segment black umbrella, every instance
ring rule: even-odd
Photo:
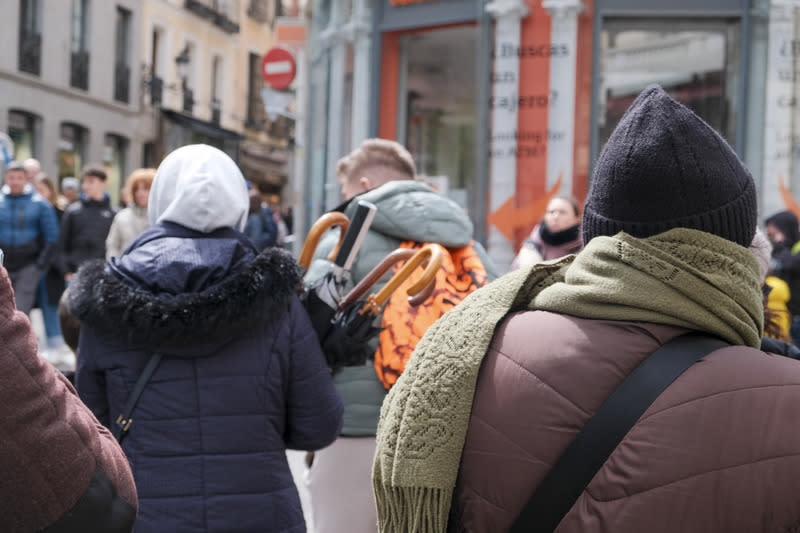
[[[346,230],[340,240],[339,248],[329,270],[318,280],[309,286],[301,297],[302,301],[320,340],[323,344],[330,328],[332,320],[339,309],[346,285],[349,279],[349,270],[358,252],[375,215],[376,207],[371,203],[364,201],[359,201],[356,211]],[[301,259],[306,259],[301,253]]]
[[[391,295],[412,273],[419,265],[424,264],[425,269],[420,279],[408,289],[409,303],[415,306],[420,304],[432,294],[435,283],[435,276],[441,265],[444,250],[438,245],[427,245],[417,251],[410,249],[398,249],[387,256],[355,287],[342,300],[340,310],[335,316],[325,337],[322,341],[323,350],[330,367],[364,365],[369,355],[369,341],[380,333],[381,329],[374,323]],[[377,292],[364,299],[361,297],[393,266],[401,260],[407,260],[406,264]]]

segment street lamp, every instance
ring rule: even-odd
[[[189,47],[188,43],[180,54],[175,58],[176,68],[181,81],[181,85],[183,96],[183,112],[192,113],[194,103],[192,91],[188,86],[188,81],[189,65],[191,60]]]

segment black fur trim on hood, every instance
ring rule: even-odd
[[[232,277],[202,292],[181,294],[176,296],[160,296],[138,289],[107,270],[104,261],[98,260],[85,263],[73,278],[69,288],[69,308],[71,313],[95,328],[99,335],[139,344],[158,345],[161,349],[210,342],[215,344],[228,340],[240,332],[280,318],[287,312],[287,302],[292,295],[296,294],[301,282],[301,268],[286,251],[269,247]]]

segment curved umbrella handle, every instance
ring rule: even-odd
[[[337,244],[328,257],[330,261],[334,260],[338,251],[342,244],[346,232],[349,226],[349,219],[343,212],[333,211],[322,216],[314,223],[309,232],[298,260],[298,264],[307,269],[309,268],[316,248],[323,234],[332,227],[337,226],[341,228],[339,240]]]
[[[370,295],[360,313],[370,312],[376,316],[394,291],[400,286],[422,262],[427,260],[427,264],[421,278],[408,289],[408,294],[413,296],[419,294],[433,282],[443,260],[444,252],[441,246],[437,244],[426,244],[411,257],[401,269],[386,284],[378,293]]]
[[[390,253],[369,272],[341,301],[339,307],[343,309],[354,303],[358,300],[376,283],[381,279],[386,272],[397,263],[408,259],[415,255],[416,251],[410,248],[398,248]]]

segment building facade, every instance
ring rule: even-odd
[[[108,192],[116,204],[125,177],[138,166],[157,166],[165,154],[182,145],[201,142],[221,147],[239,163],[246,177],[255,183],[272,184],[279,195],[288,181],[287,135],[292,131],[267,118],[261,94],[263,83],[260,66],[262,56],[274,43],[274,21],[284,13],[280,0],[9,0],[3,8],[7,31],[0,34],[5,53],[0,60],[0,131],[8,133],[16,148],[15,159],[38,158],[47,174],[60,178],[79,175],[81,166],[91,162],[105,165],[109,173]]]
[[[140,88],[137,82],[137,67],[140,61],[140,35],[136,30],[141,24],[141,2],[134,0],[101,1],[97,0],[15,0],[4,3],[5,31],[0,34],[0,44],[5,52],[0,59],[0,130],[8,133],[15,145],[17,159],[37,158],[48,175],[61,179],[79,174],[81,166],[89,162],[106,165],[109,177],[109,190],[115,200],[128,169],[139,163],[146,134],[139,119]]]
[[[792,205],[791,191],[800,191],[800,149],[797,70],[799,1],[791,0],[677,0],[667,3],[649,0],[315,0],[311,13],[307,151],[308,221],[340,201],[333,168],[337,159],[368,135],[400,140],[413,153],[420,173],[471,213],[478,237],[501,267],[508,267],[521,240],[540,219],[548,199],[557,192],[583,199],[588,191],[592,163],[632,99],[648,84],[658,83],[715,127],[748,163],[758,184],[761,218]]]
[[[165,154],[182,145],[199,142],[213,145],[227,152],[240,166],[246,178],[254,183],[270,186],[279,194],[288,181],[285,130],[277,127],[267,115],[261,94],[264,84],[261,72],[261,58],[274,43],[274,23],[284,10],[280,0],[148,0],[143,7],[144,62],[142,72],[146,94],[143,107],[151,128],[151,142],[146,146],[147,159],[156,163]]]

